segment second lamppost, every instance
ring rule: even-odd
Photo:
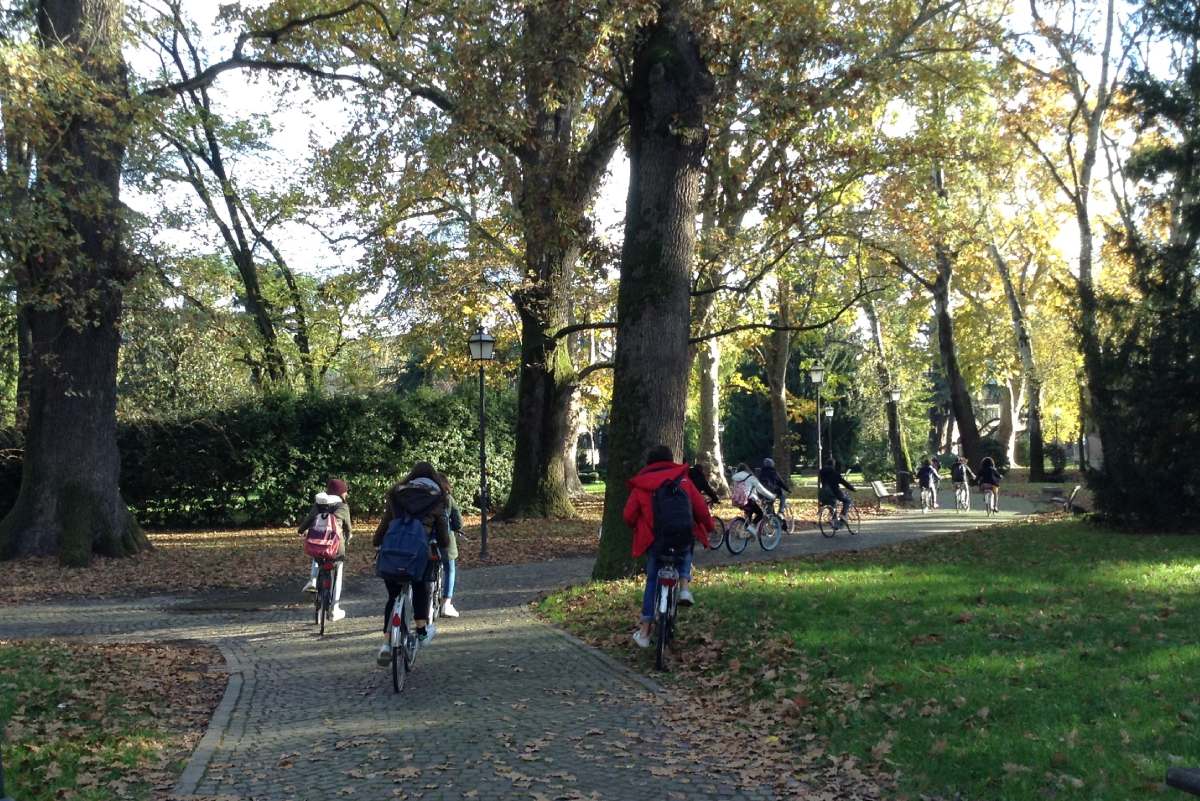
[[[834,407],[831,405],[827,405],[824,410],[825,416],[828,420],[828,449],[830,458],[834,459],[834,454],[832,420],[834,415]]]
[[[820,408],[821,408],[821,397],[820,392],[824,377],[824,368],[822,364],[818,363],[810,368],[810,379],[815,386],[817,391],[816,406],[818,411],[817,418],[817,468],[818,472],[823,465],[822,452]]]
[[[486,418],[485,395],[485,364],[494,359],[494,349],[495,339],[481,325],[468,341],[472,360],[479,363],[479,436],[480,458],[480,482],[479,505],[481,514],[480,549],[480,559],[488,559],[488,538],[487,519],[490,506],[486,466]]]

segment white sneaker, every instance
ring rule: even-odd
[[[649,634],[643,634],[640,628],[633,632],[632,639],[637,646],[644,649],[650,647],[651,642]]]
[[[316,587],[316,577],[310,577],[310,578],[304,587],[303,586],[302,592],[309,593],[315,593],[317,588]]]
[[[346,611],[340,607],[340,604],[334,604],[331,616],[332,621],[338,621],[344,619],[346,616]]]
[[[426,644],[432,640],[436,635],[437,630],[435,624],[429,623],[423,636],[419,631],[417,634],[418,639],[424,644]]]
[[[690,589],[684,588],[680,590],[678,602],[681,605],[691,607],[694,603],[694,597]]]
[[[446,617],[453,618],[457,618],[461,615],[452,603],[451,599],[446,599],[443,604],[441,614]]]
[[[386,666],[390,664],[392,651],[390,643],[385,643],[380,648],[377,657],[377,664],[381,666]]]

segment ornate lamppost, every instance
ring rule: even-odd
[[[480,560],[488,559],[488,512],[490,507],[486,465],[486,417],[484,372],[485,364],[494,359],[494,349],[495,339],[481,325],[468,341],[471,359],[479,364],[479,437],[480,459],[480,481],[479,504],[481,512],[481,529]]]
[[[818,410],[817,423],[817,466],[818,472],[823,465],[820,412],[821,402],[821,396],[820,392],[825,373],[822,363],[818,363],[810,368],[810,379],[815,386],[817,391],[816,405]]]

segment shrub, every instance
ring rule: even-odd
[[[860,456],[860,464],[863,475],[867,481],[878,480],[892,480],[895,476],[895,468],[887,438],[879,438],[862,442],[862,452]]]
[[[1052,475],[1061,477],[1065,471],[1067,464],[1067,454],[1065,449],[1060,443],[1051,443],[1045,446],[1045,455],[1050,460],[1052,467]]]
[[[406,395],[274,396],[174,419],[140,421],[119,426],[118,439],[122,463],[121,488],[124,497],[144,525],[163,526],[290,524],[299,518],[330,477],[342,477],[350,486],[350,503],[356,518],[380,513],[386,490],[418,460],[430,461],[447,476],[460,503],[469,507],[478,484],[477,396],[467,386],[448,393],[424,387]],[[490,397],[487,446],[490,490],[497,501],[507,495],[512,467],[514,403],[510,393]],[[18,458],[0,464],[0,500],[12,505],[20,475]]]

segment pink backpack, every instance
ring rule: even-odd
[[[734,506],[739,507],[744,507],[749,501],[748,481],[739,481],[734,484],[731,494],[731,501]]]
[[[341,537],[336,516],[330,512],[320,512],[307,532],[304,546],[306,554],[316,561],[336,559],[341,549]]]

